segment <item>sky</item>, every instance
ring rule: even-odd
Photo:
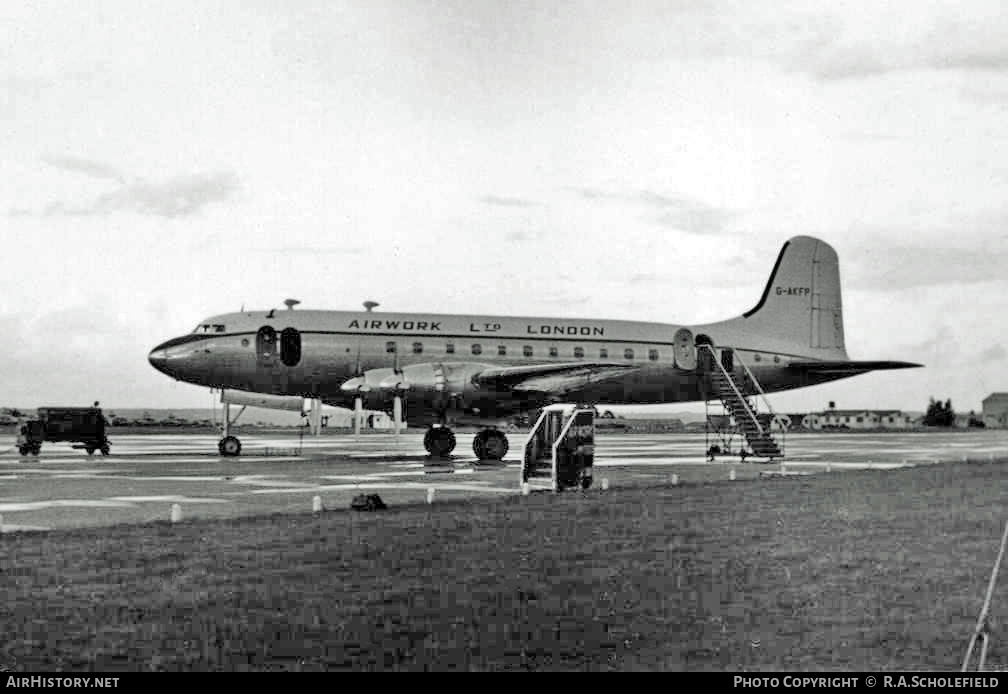
[[[776,410],[801,411],[827,406],[924,410],[929,397],[950,398],[958,411],[980,410],[982,397],[1008,387],[1008,19],[1001,2],[736,2],[528,1],[118,2],[0,3],[0,324],[7,336],[0,405],[103,403],[111,407],[199,407],[210,402],[207,390],[173,381],[151,368],[145,356],[158,342],[190,331],[203,317],[245,308],[269,309],[297,297],[301,308],[356,310],[368,298],[390,311],[632,319],[689,325],[735,316],[756,304],[782,243],[798,233],[821,237],[840,254],[847,349],[853,359],[898,359],[925,363],[925,369],[872,374],[771,397]]]

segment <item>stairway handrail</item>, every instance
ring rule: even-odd
[[[772,432],[773,421],[779,421],[782,425],[781,433],[782,443],[782,453],[786,438],[786,430],[783,426],[783,422],[779,419],[771,405],[762,387],[740,355],[738,361],[742,366],[745,372],[754,386],[763,402],[769,411],[771,417],[770,424]]]
[[[734,382],[734,380],[717,358],[717,355],[712,345],[704,344],[699,346],[707,349],[711,352],[712,360],[720,371],[722,372],[743,405],[752,422],[754,422],[762,437],[767,435],[755,414],[749,406],[748,402],[745,397],[741,394]]]

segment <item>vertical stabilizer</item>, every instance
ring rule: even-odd
[[[761,298],[756,306],[744,314],[742,322],[747,329],[792,343],[803,349],[822,350],[823,355],[846,358],[838,259],[835,250],[826,242],[807,236],[796,236],[784,244]]]

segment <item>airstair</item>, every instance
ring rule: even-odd
[[[526,440],[520,482],[523,491],[537,489],[559,492],[567,488],[578,488],[587,489],[592,483],[592,471],[594,458],[595,412],[593,408],[582,408],[570,405],[554,405],[544,408]]]
[[[784,457],[784,426],[779,424],[780,444],[773,435],[773,422],[781,422],[774,413],[763,389],[749,368],[741,359],[735,359],[733,348],[721,348],[720,358],[712,345],[702,343],[698,348],[698,366],[705,377],[705,402],[708,406],[707,418],[708,450],[709,455],[715,449],[709,438],[712,432],[719,438],[722,445],[716,447],[723,453],[730,454],[732,441],[735,434],[741,434],[750,447],[748,453],[743,447],[739,452],[743,459],[748,455],[771,459]],[[709,404],[715,394],[723,406],[724,414],[717,416],[710,415]],[[757,396],[766,406],[767,414],[760,414],[757,410],[757,399],[751,395]]]

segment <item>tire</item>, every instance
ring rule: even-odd
[[[485,430],[475,436],[473,442],[473,449],[475,454],[479,460],[488,460],[497,461],[502,459],[507,453],[509,449],[509,443],[507,437],[501,432],[494,430]]]
[[[92,446],[86,446],[85,448],[86,452],[89,457],[93,456],[94,453],[96,449]]]
[[[106,443],[101,446],[100,450],[102,454],[102,456],[108,456],[110,452],[110,448],[109,444]]]
[[[232,436],[228,436],[220,440],[218,447],[220,455],[226,457],[234,457],[239,455],[241,451],[241,444],[238,438]]]
[[[430,428],[424,438],[424,444],[426,449],[432,456],[442,458],[449,456],[456,446],[456,439],[454,433],[449,429],[445,427]]]
[[[28,455],[29,451],[30,453],[31,447],[26,445],[22,445],[18,447],[18,448],[20,455],[24,456]]]

